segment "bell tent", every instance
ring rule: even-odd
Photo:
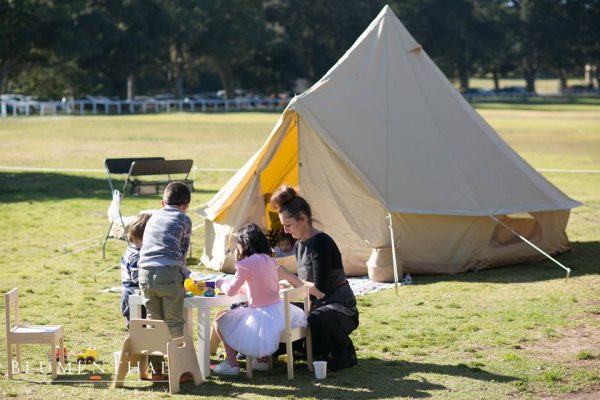
[[[551,255],[569,249],[565,230],[571,209],[581,205],[558,190],[508,146],[452,85],[387,5],[338,62],[313,86],[293,99],[283,112],[264,144],[211,200],[201,211],[205,219],[205,245],[202,262],[211,268],[229,272],[233,270],[235,245],[233,233],[245,224],[253,222],[269,230],[277,223],[277,213],[267,204],[271,194],[283,183],[296,187],[311,205],[315,219],[340,247],[348,276],[369,274],[375,280],[388,281],[394,278],[392,259],[395,255],[398,274],[453,273],[541,259],[540,252],[514,235],[514,231]]]

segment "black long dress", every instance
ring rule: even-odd
[[[313,297],[311,311],[308,317],[308,322],[311,330],[314,354],[316,359],[326,360],[332,369],[348,368],[357,364],[356,352],[349,334],[359,325],[359,315],[356,305],[356,299],[346,280],[340,251],[332,238],[323,232],[319,232],[305,241],[298,241],[295,248],[298,267],[298,276],[302,279],[314,283],[317,289],[324,293],[325,297],[319,300]]]

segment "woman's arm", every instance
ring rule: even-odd
[[[293,287],[308,286],[309,288],[309,293],[314,296],[318,299],[322,299],[325,295],[324,293],[317,289],[315,285],[311,282],[305,281],[301,279],[297,276],[289,272],[282,266],[278,264],[278,280],[285,280],[289,282]]]

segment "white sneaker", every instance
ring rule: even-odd
[[[268,361],[262,362],[257,359],[252,359],[252,369],[256,371],[268,371],[269,369],[269,363]]]
[[[229,362],[226,358],[225,360],[221,361],[218,365],[214,367],[212,371],[215,373],[225,375],[239,375],[240,373],[240,369],[238,365],[232,366],[231,366]]]

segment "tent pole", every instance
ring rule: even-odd
[[[394,280],[394,284],[395,294],[398,295],[398,284],[399,280],[397,266],[397,261],[395,241],[395,237],[393,229],[392,216],[391,212],[389,212],[387,217],[389,224],[388,224],[390,231],[391,244],[392,248],[393,264]]]
[[[565,266],[547,253],[521,235],[510,227],[505,224],[493,215],[490,215],[490,218],[510,231],[526,243],[545,256],[566,271],[566,276],[565,280],[567,283],[570,276],[571,269]]]

